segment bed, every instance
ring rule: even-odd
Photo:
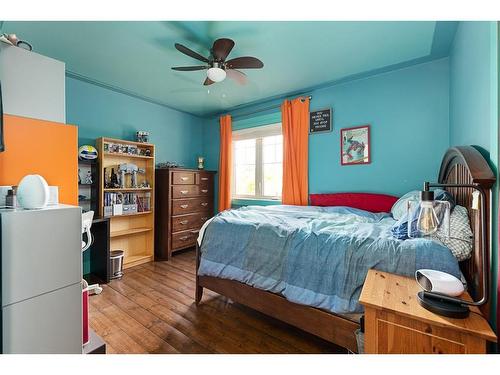
[[[394,221],[388,213],[371,213],[355,207],[299,207],[295,206],[249,207],[227,211],[217,216],[205,229],[202,245],[197,250],[196,302],[200,303],[204,287],[210,289],[231,299],[356,352],[355,331],[359,326],[359,316],[363,311],[357,300],[369,268],[411,276],[418,268],[434,268],[459,276],[462,271],[469,284],[471,294],[481,293],[480,256],[482,249],[488,249],[488,244],[481,243],[479,210],[471,210],[472,192],[462,188],[449,190],[458,203],[468,209],[476,244],[472,258],[460,265],[445,246],[433,241],[423,239],[407,241],[395,240],[389,233]],[[479,184],[488,194],[495,179],[485,160],[477,150],[469,146],[450,148],[443,158],[438,182]],[[481,202],[480,209],[489,211],[489,202]]]

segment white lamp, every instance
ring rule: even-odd
[[[452,276],[445,278],[451,283],[444,287],[444,282],[445,276],[440,272],[425,270],[417,270],[416,277],[418,282],[424,290],[417,293],[417,299],[420,305],[426,309],[437,314],[453,318],[466,318],[470,311],[468,306],[481,306],[488,302],[489,294],[489,282],[487,264],[488,256],[491,249],[487,244],[487,224],[488,222],[487,211],[484,207],[481,211],[481,263],[483,268],[482,273],[482,298],[478,301],[464,300],[456,297],[460,290],[459,281]],[[487,201],[485,192],[479,184],[431,183],[425,182],[423,191],[421,195],[422,201],[432,202],[435,198],[429,188],[464,188],[473,189],[479,193],[483,204]],[[435,232],[435,229],[439,223],[435,221],[435,212],[427,206],[427,209],[421,211],[422,217],[417,224],[417,229],[425,234]],[[454,283],[456,289],[450,293],[450,285]]]
[[[23,177],[18,186],[17,191],[17,200],[20,206],[25,209],[40,209],[46,206],[48,202],[50,194],[49,188],[47,183],[45,179],[39,175],[28,175]]]
[[[218,63],[214,63],[213,67],[209,68],[207,72],[207,75],[210,80],[214,82],[219,82],[223,81],[226,77],[226,72],[224,69],[220,68]]]

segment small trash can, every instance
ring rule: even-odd
[[[115,250],[110,252],[110,264],[111,274],[110,278],[113,279],[120,279],[123,275],[123,263],[124,251],[122,250]]]

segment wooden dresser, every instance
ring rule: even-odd
[[[369,270],[359,301],[365,308],[365,353],[370,354],[479,354],[487,353],[487,341],[496,342],[497,338],[484,317],[476,307],[471,307],[471,313],[467,319],[452,319],[435,314],[423,308],[417,301],[416,293],[421,290],[414,279],[374,270]],[[470,299],[467,293],[464,298]]]
[[[199,231],[204,222],[214,215],[214,180],[215,172],[211,171],[189,169],[172,168],[168,169],[156,169],[155,176],[156,187],[155,232],[155,260],[168,260],[175,251],[195,246]]]

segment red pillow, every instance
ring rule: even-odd
[[[310,194],[310,204],[313,206],[346,206],[360,209],[372,212],[390,212],[392,207],[398,198],[394,196],[384,194],[362,193],[333,193],[331,194]]]

